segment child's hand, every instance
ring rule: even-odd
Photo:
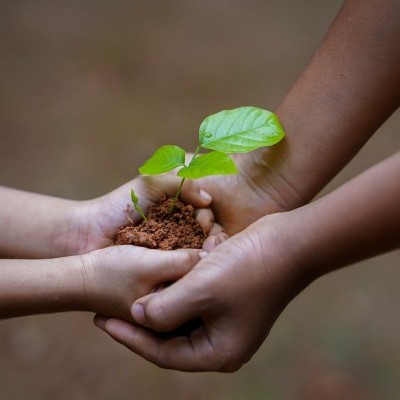
[[[164,196],[173,196],[181,180],[170,173],[162,176],[153,177],[149,176],[141,176],[102,197],[92,200],[78,203],[71,218],[71,222],[68,226],[68,232],[64,235],[60,235],[59,240],[65,241],[67,236],[69,243],[64,255],[75,254],[81,254],[108,246],[113,243],[118,228],[129,223],[128,216],[135,222],[139,221],[141,217],[131,206],[130,190],[133,189],[139,198],[140,207],[146,212],[149,206]],[[220,226],[214,223],[214,218],[210,209],[205,209],[211,204],[211,197],[206,193],[200,190],[183,190],[181,197],[184,201],[190,203],[197,208],[197,219],[205,232],[214,235],[219,233],[218,241],[225,238],[223,234],[219,234],[223,230]],[[204,245],[210,249],[210,242],[214,243],[214,239],[210,239]]]
[[[52,313],[66,311],[89,311],[117,317],[128,320],[132,320],[130,309],[132,304],[136,299],[168,284],[180,278],[189,271],[199,259],[199,250],[187,250],[163,251],[131,246],[115,246],[82,255],[41,260],[20,260],[14,259],[0,260],[0,319],[43,313]]]
[[[169,251],[153,250],[132,246],[116,246],[91,252],[82,256],[83,262],[82,280],[84,295],[85,309],[102,315],[113,316],[127,320],[132,320],[131,313],[132,303],[137,299],[156,290],[164,284],[174,282],[186,274],[199,260],[199,250],[181,250]]]

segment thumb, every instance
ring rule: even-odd
[[[143,326],[159,331],[170,331],[175,329],[187,322],[199,316],[200,312],[200,303],[196,294],[194,285],[191,284],[191,279],[186,279],[186,276],[160,292],[150,294],[136,301],[133,305],[131,311],[134,321]]]

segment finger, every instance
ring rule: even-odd
[[[205,235],[208,235],[211,230],[212,230],[214,220],[214,216],[212,211],[208,208],[202,208],[204,209],[200,209],[196,210],[196,219],[199,224],[201,227]]]
[[[125,321],[113,318],[109,318],[102,322],[99,328],[106,332],[115,340],[140,356],[162,368],[173,369],[190,372],[199,371],[216,370],[220,369],[220,364],[215,356],[213,347],[209,340],[204,327],[200,327],[189,336],[178,336],[170,338],[165,338],[161,335],[144,328],[133,325]]]
[[[145,296],[135,302],[132,307],[131,311],[133,318],[138,324],[160,331],[170,331],[195,318],[201,315],[207,306],[207,300],[208,294],[202,283],[202,273],[196,273],[194,269],[192,272],[162,291]]]
[[[180,197],[183,202],[192,204],[195,208],[205,208],[211,205],[212,199],[211,195],[207,192],[199,187],[195,182],[186,180],[182,188],[182,191]]]
[[[202,248],[202,250],[206,252],[210,252],[221,243],[229,238],[229,235],[224,232],[220,232],[216,234],[208,236],[204,242]]]
[[[152,280],[154,284],[157,284],[165,282],[172,282],[181,278],[186,274],[200,261],[199,250],[191,249],[183,249],[168,251],[143,249],[145,256],[149,259],[142,259],[142,264],[147,266],[146,268],[138,272],[146,278]]]

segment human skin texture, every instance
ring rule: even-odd
[[[90,251],[110,246],[114,241],[115,235],[119,227],[128,224],[128,216],[136,223],[142,218],[131,206],[130,191],[132,187],[139,197],[141,207],[146,211],[150,205],[164,196],[173,196],[181,180],[170,174],[162,177],[139,177],[109,193],[96,199],[84,201],[69,200],[2,187],[0,187],[0,226],[4,227],[4,233],[0,239],[0,258],[41,258],[60,257],[86,253]],[[184,190],[182,194],[183,200],[198,208],[197,219],[207,234],[213,228],[213,233],[217,233],[221,230],[219,226],[213,226],[213,215],[210,210],[202,207],[208,207],[211,201],[211,197],[200,189],[188,191]]]
[[[143,327],[130,325],[122,321],[98,317],[96,324],[130,349],[160,366],[188,371],[234,371],[250,359],[266,337],[273,323],[287,304],[309,283],[324,273],[399,246],[399,154],[396,155],[322,199],[305,206],[332,177],[349,161],[376,130],[400,104],[400,2],[393,0],[347,0],[343,6],[313,58],[276,110],[287,133],[285,140],[270,149],[262,149],[236,158],[241,173],[237,176],[208,178],[194,182],[192,188],[201,187],[213,196],[213,209],[217,219],[228,233],[235,234],[261,217],[266,216],[225,242],[202,261],[180,281],[163,291],[140,300],[133,307],[134,320]],[[188,335],[164,338],[155,332],[170,330],[195,317],[202,317],[203,325]]]
[[[132,320],[130,309],[133,301],[157,289],[160,285],[177,280],[186,274],[199,260],[199,250],[191,250],[161,251],[132,246],[116,246],[91,252],[83,255],[40,260],[0,259],[0,319],[36,314],[69,311],[87,311],[111,315],[128,320]]]
[[[128,216],[136,222],[141,217],[131,209],[128,213],[126,208],[130,201],[129,192],[132,187],[139,196],[144,210],[151,204],[165,195],[173,195],[181,181],[170,174],[161,178],[140,177],[108,194],[97,199],[86,201],[73,201],[0,187],[0,224],[3,233],[0,238],[0,256],[7,259],[0,259],[0,319],[33,314],[67,311],[90,311],[132,320],[130,309],[132,302],[158,288],[166,282],[171,282],[183,276],[199,259],[199,251],[189,250],[165,252],[128,246],[104,248],[113,244],[117,229],[128,222]],[[205,233],[211,234],[204,243],[204,251],[209,251],[226,237],[219,226],[213,223],[213,215],[209,208],[197,210],[197,219]],[[211,200],[210,196],[200,190],[185,193],[184,198],[197,207],[208,206]]]
[[[261,218],[246,229],[223,243],[204,258],[183,278],[161,292],[151,294],[137,301],[132,308],[133,318],[140,327],[112,318],[97,317],[95,323],[118,341],[133,351],[161,367],[189,371],[206,371],[213,370],[225,372],[235,371],[248,361],[266,338],[275,320],[290,301],[312,281],[329,272],[349,264],[400,246],[400,209],[398,205],[400,196],[400,152],[393,156],[318,201],[286,213],[279,213]],[[188,321],[200,317],[203,323],[187,336],[166,337],[156,332],[171,331]]]
[[[204,188],[213,198],[213,209],[216,219],[230,235],[237,233],[262,216],[276,212],[287,211],[307,203],[343,168],[382,124],[400,106],[400,23],[400,2],[393,0],[370,0],[362,1],[350,0],[345,3],[310,62],[275,111],[287,133],[285,139],[273,147],[260,149],[250,153],[234,156],[239,170],[239,175],[211,177],[186,183],[195,189]]]

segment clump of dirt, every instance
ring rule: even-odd
[[[115,245],[123,245],[130,244],[154,249],[169,250],[184,248],[201,249],[206,236],[195,218],[195,211],[193,205],[187,205],[178,200],[171,215],[169,211],[172,199],[169,198],[161,200],[150,207],[147,215],[148,221],[143,220],[137,225],[128,225],[120,228],[117,233],[115,241]]]

